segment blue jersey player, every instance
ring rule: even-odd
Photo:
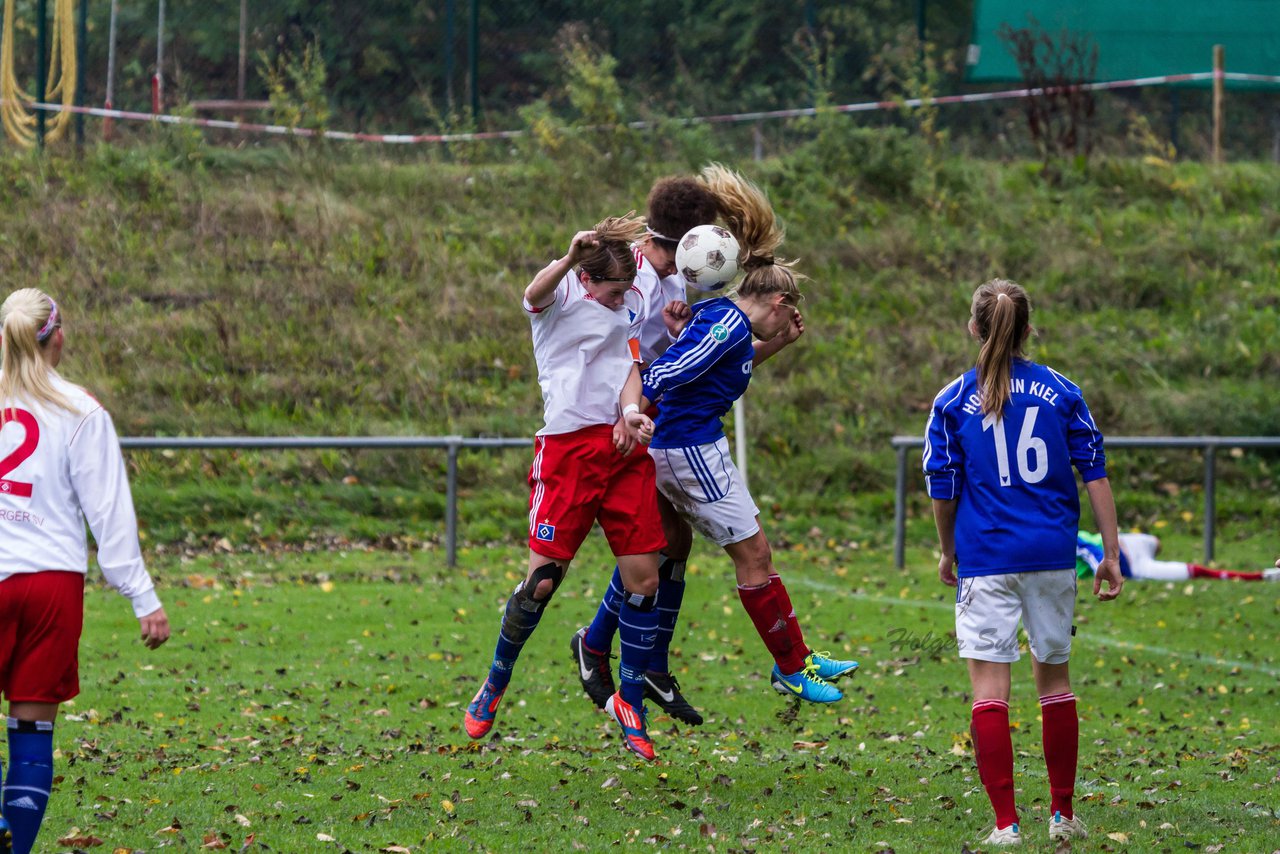
[[[753,367],[803,334],[796,274],[773,256],[783,236],[767,200],[758,188],[727,168],[711,166],[700,177],[717,197],[720,213],[743,247],[745,278],[732,298],[707,299],[692,307],[670,304],[664,316],[677,340],[643,372],[643,405],[661,400],[650,451],[655,463],[659,490],[695,530],[724,548],[734,562],[740,599],[774,660],[771,683],[778,692],[813,702],[831,703],[843,695],[829,680],[855,670],[857,662],[836,660],[808,648],[784,584],[773,566],[770,546],[759,523],[758,511],[730,455],[721,420],[750,383]],[[596,622],[585,633],[591,638]]]
[[[956,630],[960,656],[967,659],[973,694],[971,733],[980,776],[995,811],[996,825],[984,844],[994,846],[1021,843],[1013,786],[1013,761],[1008,714],[1011,663],[1019,659],[1017,628],[1020,619],[1028,634],[1043,723],[1042,734],[1051,795],[1050,839],[1084,838],[1087,830],[1071,808],[1078,753],[1078,719],[1068,671],[1076,586],[1076,537],[1080,513],[1076,471],[1084,483],[1104,547],[1095,572],[1094,592],[1102,600],[1114,599],[1120,592],[1119,546],[1114,501],[1106,474],[1103,440],[1078,387],[1053,369],[1027,360],[1022,351],[1031,331],[1027,293],[1016,283],[998,279],[980,285],[973,297],[968,331],[982,342],[976,367],[943,388],[934,401],[927,428],[924,466],[940,542],[939,575],[944,583],[956,587]]]

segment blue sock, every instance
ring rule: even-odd
[[[664,673],[669,673],[668,655],[683,598],[685,587],[684,577],[686,561],[666,557],[660,567],[660,580],[657,595],[658,622],[656,639],[650,660],[649,670]]]
[[[613,639],[618,627],[619,611],[623,596],[623,586],[619,570],[615,565],[612,578],[594,618],[588,628],[584,640],[585,645],[590,649],[602,653],[607,653],[612,647]]]
[[[14,854],[28,854],[32,849],[46,810],[53,779],[53,723],[21,721],[8,718],[8,740],[10,765],[3,789],[3,814],[12,829]]]
[[[620,609],[618,625],[620,644],[620,692],[623,700],[637,710],[641,709],[645,692],[644,674],[649,668],[651,654],[657,633],[658,615],[655,596],[643,597],[633,594],[625,594]]]
[[[540,601],[524,594],[525,582],[521,582],[507,602],[488,679],[498,691],[505,689],[509,683],[515,663],[523,647],[536,628],[548,599]]]

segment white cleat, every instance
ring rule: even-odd
[[[1275,582],[1280,581],[1280,565],[1279,567],[1264,569],[1262,572],[1262,580]]]
[[[1078,815],[1068,819],[1063,817],[1060,812],[1055,812],[1049,823],[1049,836],[1051,840],[1060,840],[1083,839],[1087,837],[1087,829]]]
[[[1018,823],[1014,823],[1009,826],[1004,828],[996,827],[982,843],[985,846],[1001,847],[1002,846],[1017,846],[1021,844],[1021,837]]]

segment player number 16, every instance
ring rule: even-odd
[[[1026,408],[1015,454],[1020,476],[1025,483],[1034,484],[1043,480],[1048,472],[1048,456],[1046,443],[1032,434],[1040,407],[1032,406]],[[993,413],[985,417],[982,423],[984,433],[989,429],[993,431],[999,479],[1002,487],[1012,485],[1006,438],[1004,419]]]

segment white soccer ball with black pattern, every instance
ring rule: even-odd
[[[676,250],[675,259],[677,269],[683,276],[688,284],[698,290],[709,292],[721,290],[734,279],[738,271],[739,244],[730,231],[717,225],[699,225],[687,232],[680,240]]]

